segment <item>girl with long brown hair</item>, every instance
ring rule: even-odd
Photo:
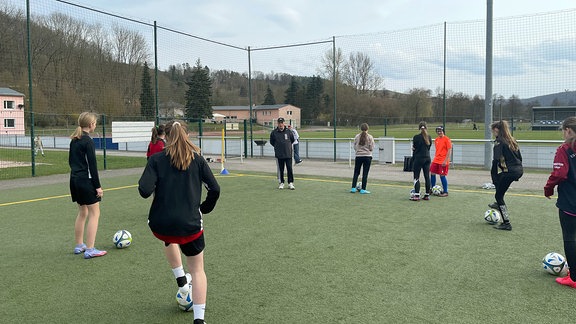
[[[491,178],[496,190],[495,195],[495,202],[488,205],[489,207],[499,210],[502,216],[502,223],[494,227],[497,229],[511,231],[512,227],[510,222],[508,209],[504,200],[504,196],[513,181],[517,181],[523,176],[522,156],[517,142],[511,134],[507,121],[501,120],[491,124],[491,129],[495,139],[493,149],[493,158],[491,170]]]
[[[165,254],[175,276],[180,295],[186,297],[192,294],[194,318],[194,324],[204,323],[204,314],[207,291],[207,281],[204,269],[204,257],[203,252],[205,245],[204,238],[203,215],[210,213],[215,206],[220,194],[220,188],[207,162],[200,154],[200,148],[189,139],[186,125],[181,121],[174,121],[167,123],[165,129],[167,143],[163,153],[155,154],[151,156],[139,181],[139,192],[142,197],[146,198],[154,194],[153,202],[150,208],[148,221],[150,229],[157,238],[165,243]],[[181,253],[185,255],[189,273],[184,272]],[[208,190],[205,200],[201,202],[203,186]]]
[[[375,146],[375,143],[372,135],[368,134],[369,127],[367,123],[362,123],[360,126],[361,132],[355,136],[354,140],[355,158],[354,172],[353,176],[351,193],[354,193],[359,190],[360,194],[370,194],[370,191],[366,190],[367,186],[368,176],[372,159],[372,153]],[[362,183],[360,188],[357,188],[357,183],[360,172],[362,168]]]

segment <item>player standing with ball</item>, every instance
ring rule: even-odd
[[[576,162],[576,117],[569,117],[563,121],[561,126],[565,142],[557,148],[553,163],[553,170],[544,188],[544,195],[549,199],[554,193],[554,189],[557,185],[558,198],[556,203],[559,213],[559,218],[563,236],[565,255],[569,265],[572,263],[576,264]],[[555,279],[559,284],[566,285],[576,289],[576,272],[570,271],[568,275],[564,277]]]
[[[208,214],[213,210],[220,195],[220,187],[206,161],[200,154],[200,148],[191,142],[188,136],[188,132],[184,122],[172,121],[165,125],[166,138],[167,142],[163,153],[154,154],[149,159],[145,169],[139,181],[139,193],[143,198],[147,198],[154,194],[153,200],[149,213],[149,226],[154,235],[164,243],[166,256],[177,282],[180,294],[185,295],[192,294],[194,318],[194,324],[203,324],[207,291],[207,280],[204,268],[203,252],[205,245],[203,229],[203,214]],[[181,253],[186,256],[187,266],[191,276],[187,275],[183,269]],[[205,200],[201,203],[203,185],[208,190]]]
[[[507,122],[503,120],[491,124],[491,129],[495,139],[493,149],[493,158],[491,170],[491,177],[496,190],[495,195],[496,202],[487,205],[491,208],[497,209],[500,211],[503,221],[500,225],[495,226],[495,229],[512,231],[512,227],[510,223],[508,210],[504,200],[504,196],[513,181],[517,181],[522,177],[523,173],[522,156],[517,142],[511,134]]]

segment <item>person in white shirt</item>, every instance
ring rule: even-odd
[[[299,135],[296,129],[296,128],[291,125],[287,125],[288,129],[292,131],[294,138],[295,141],[293,143],[293,154],[295,162],[295,165],[297,165],[303,162],[300,157],[299,152]]]

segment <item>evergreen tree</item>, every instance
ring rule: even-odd
[[[299,89],[299,85],[294,77],[292,77],[291,80],[289,88],[285,91],[285,98],[284,103],[289,104],[296,106],[297,106],[297,102]]]
[[[139,98],[141,107],[141,116],[147,119],[155,119],[155,104],[154,95],[151,82],[151,78],[147,62],[144,62],[141,84],[141,93]]]
[[[302,107],[302,118],[307,119],[313,119],[317,117],[321,112],[322,104],[323,86],[323,82],[321,76],[313,76],[310,80],[306,88],[306,92],[305,96],[306,100],[306,104],[305,107]]]
[[[208,67],[202,67],[199,59],[198,59],[195,66],[192,70],[190,75],[186,82],[189,88],[186,92],[186,96],[185,115],[188,120],[206,118],[211,117],[213,112],[211,100],[212,92],[211,80],[209,75],[209,71]]]
[[[263,105],[275,105],[276,103],[273,93],[270,87],[270,85],[268,85],[264,99]]]

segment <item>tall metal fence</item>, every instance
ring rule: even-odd
[[[0,138],[11,135],[10,128],[16,129],[22,122],[32,150],[34,135],[54,134],[75,126],[76,116],[83,111],[94,111],[111,120],[159,120],[178,116],[185,108],[188,74],[197,64],[210,70],[213,105],[250,106],[263,103],[266,85],[271,85],[277,102],[283,102],[290,79],[297,77],[303,98],[301,125],[321,125],[334,128],[335,138],[339,127],[352,126],[365,121],[374,124],[416,123],[421,120],[437,123],[467,120],[483,122],[484,110],[485,37],[486,21],[449,22],[409,29],[329,37],[322,40],[304,40],[299,44],[242,47],[223,43],[185,31],[173,30],[164,17],[154,21],[122,16],[58,0],[0,0],[0,87],[14,90],[25,95],[25,119],[8,121],[10,111],[1,108],[3,127]],[[493,115],[499,118],[527,119],[532,105],[565,105],[574,103],[576,73],[576,9],[497,19],[493,21],[494,75]],[[150,69],[156,109],[154,116],[143,116],[140,99],[145,62]],[[250,121],[245,136],[244,156],[251,157],[261,153],[252,140],[260,129]],[[3,149],[0,158],[0,174],[10,172],[2,168],[3,161],[21,160],[24,156]],[[313,77],[322,77],[323,90],[311,93]],[[36,161],[33,154],[28,154],[25,162],[30,162],[33,176]],[[536,103],[534,97],[550,95]],[[334,144],[333,158],[338,155]]]

